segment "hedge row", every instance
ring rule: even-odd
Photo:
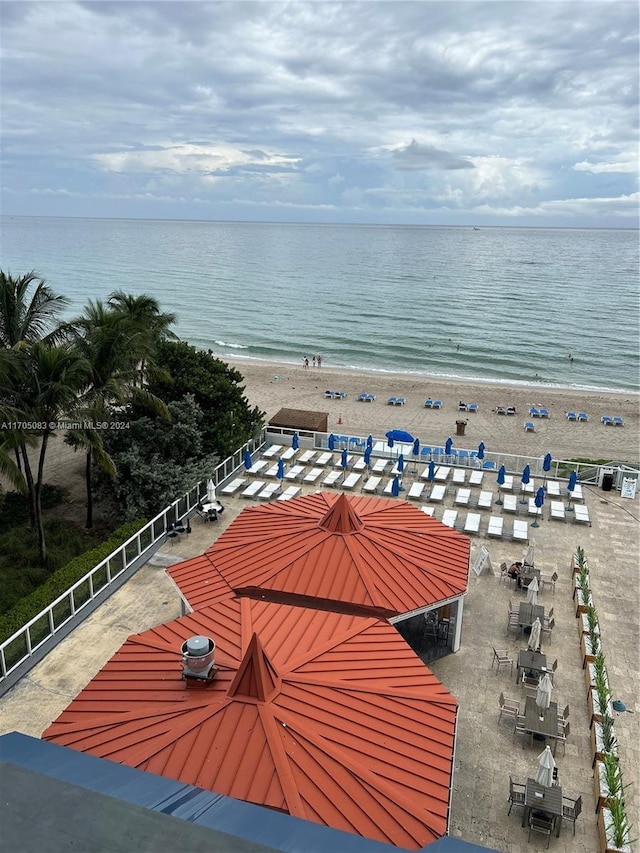
[[[55,572],[40,586],[0,617],[0,643],[5,640],[47,607],[57,598],[72,586],[138,531],[146,523],[143,519],[127,523],[116,529],[110,537],[100,545],[75,558]],[[90,597],[89,583],[85,581],[74,594],[76,608]],[[97,573],[93,581],[94,594],[100,587],[105,585],[107,577],[106,570]],[[56,624],[64,620],[66,616],[61,612],[56,620]],[[41,628],[41,633],[48,634],[48,628],[44,623]],[[58,606],[68,612],[68,605],[64,603]],[[143,547],[148,544],[145,540]]]

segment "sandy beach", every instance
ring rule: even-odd
[[[329,429],[343,434],[383,436],[391,428],[403,429],[420,438],[422,444],[442,445],[448,436],[456,436],[456,420],[466,420],[465,436],[455,438],[455,446],[473,449],[483,440],[488,451],[537,456],[550,452],[555,459],[583,458],[620,462],[637,462],[640,458],[640,396],[627,393],[588,392],[479,382],[452,382],[403,374],[356,371],[334,368],[325,364],[320,368],[226,358],[227,362],[243,374],[246,395],[251,404],[266,412],[267,420],[283,407],[325,412],[329,414]],[[603,415],[622,416],[625,426],[604,426],[600,420]],[[549,418],[529,418],[529,410],[533,405],[549,409]],[[588,423],[567,421],[567,411],[588,413]],[[516,416],[497,415],[494,410],[498,406],[516,406]],[[347,392],[346,398],[338,400],[324,398],[325,389]],[[426,409],[423,402],[429,397],[442,400],[441,410]],[[479,404],[476,414],[459,411],[458,402]],[[377,395],[373,403],[359,402],[357,396],[363,392]],[[387,405],[389,396],[405,397],[405,406]],[[535,432],[524,432],[524,421],[534,422]]]

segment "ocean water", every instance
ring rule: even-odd
[[[219,355],[297,363],[321,353],[325,365],[498,382],[638,392],[640,371],[640,320],[638,232],[629,230],[334,225],[2,217],[0,224],[1,268],[17,276],[33,268],[71,301],[68,317],[78,314],[88,299],[104,299],[115,289],[154,295],[164,310],[177,313],[176,333],[182,338]]]

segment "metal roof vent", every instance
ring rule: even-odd
[[[215,640],[199,635],[190,638],[184,642],[181,648],[183,665],[182,678],[187,679],[195,679],[201,681],[208,681],[212,679],[215,673],[214,659],[215,651]]]

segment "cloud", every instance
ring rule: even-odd
[[[408,171],[428,169],[440,169],[448,171],[463,169],[474,169],[474,164],[470,161],[456,156],[447,151],[440,150],[433,146],[419,143],[414,139],[409,144],[400,148],[396,148],[392,153],[395,168],[400,171]]]

